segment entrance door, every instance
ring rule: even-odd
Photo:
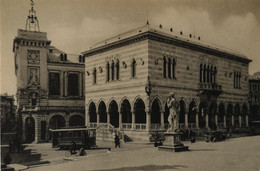
[[[119,118],[118,107],[117,103],[113,100],[110,104],[109,108],[110,118],[110,123],[116,128],[120,127],[119,126]]]
[[[28,117],[27,119],[26,117],[25,126],[25,132],[26,142],[33,142],[35,139],[35,122],[33,118],[32,117]]]

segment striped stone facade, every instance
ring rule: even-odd
[[[168,125],[167,119],[169,111],[166,105],[166,100],[170,92],[174,92],[176,98],[180,105],[179,111],[180,115],[180,125],[181,129],[186,129],[190,128],[195,130],[204,129],[239,128],[248,127],[248,116],[249,112],[248,103],[248,65],[251,60],[241,55],[217,48],[208,46],[200,42],[177,35],[147,25],[139,28],[106,40],[96,45],[89,50],[82,53],[86,59],[85,70],[85,88],[86,126],[94,127],[104,123],[110,124],[131,136],[143,135],[149,135],[149,132],[167,129]]]

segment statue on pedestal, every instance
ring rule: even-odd
[[[168,97],[167,100],[167,105],[169,109],[169,112],[168,121],[170,125],[170,126],[167,131],[168,132],[178,132],[179,130],[179,112],[178,114],[177,110],[179,106],[179,105],[174,96],[174,94],[175,93],[171,92]]]

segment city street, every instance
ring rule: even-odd
[[[64,151],[57,151],[51,150],[52,152],[44,148],[50,147],[50,144],[38,144],[38,146],[42,146],[42,150],[40,148],[36,151],[41,152],[41,150],[46,151],[46,154],[43,154],[43,160],[50,160],[50,164],[37,166],[27,170],[43,171],[60,170],[66,171],[77,170],[93,170],[97,171],[108,170],[112,171],[127,170],[180,170],[228,170],[226,171],[235,170],[239,170],[243,171],[248,170],[252,171],[253,170],[260,171],[260,165],[259,161],[260,157],[260,148],[259,144],[260,140],[260,136],[254,136],[252,137],[233,138],[222,142],[208,143],[203,141],[199,141],[193,144],[187,142],[183,142],[189,146],[190,151],[184,152],[172,152],[160,151],[151,144],[126,143],[122,148],[118,149],[112,148],[109,154],[106,149],[90,150],[87,151],[87,156],[79,157],[81,156],[75,156],[67,158],[64,155]],[[113,146],[112,142],[106,143],[98,142],[99,147],[104,147]]]

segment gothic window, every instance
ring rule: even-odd
[[[204,65],[203,74],[203,81],[205,84],[206,80],[206,65]]]
[[[200,80],[201,84],[203,81],[202,76],[203,78],[203,66],[204,65],[200,64]]]
[[[218,68],[214,67],[214,73],[213,76],[214,74],[213,80],[214,85],[216,83],[216,79],[217,69]]]
[[[113,82],[114,78],[114,61],[112,61],[111,68],[111,79]]]
[[[49,95],[60,95],[60,74],[58,73],[49,73]]]
[[[173,59],[172,66],[172,78],[175,79],[176,78],[175,73],[175,69],[176,63],[175,59]]]
[[[206,80],[208,80],[205,82],[209,83],[209,74],[210,70],[208,65],[206,70],[207,72],[207,76]]]
[[[69,73],[68,76],[68,95],[71,96],[78,96],[79,94],[79,81],[78,74]]]
[[[213,83],[214,75],[213,65],[212,67],[211,65],[210,72],[210,83]]]
[[[110,81],[110,65],[108,61],[107,63],[107,69],[106,67],[107,71],[107,82]]]
[[[97,75],[96,68],[94,68],[93,71],[93,84],[96,84]]]
[[[234,71],[234,78],[233,83],[234,81],[233,85],[234,83],[234,88],[241,88],[240,85],[241,72]]]
[[[171,78],[171,59],[169,57],[168,62],[168,78]]]
[[[116,65],[116,80],[119,80],[119,71],[120,67],[119,64],[119,60],[117,60]]]
[[[166,72],[167,62],[165,56],[163,59],[163,77],[166,78]]]
[[[131,67],[133,68],[131,68],[132,70],[132,77],[136,77],[136,63],[135,59],[133,59]]]

